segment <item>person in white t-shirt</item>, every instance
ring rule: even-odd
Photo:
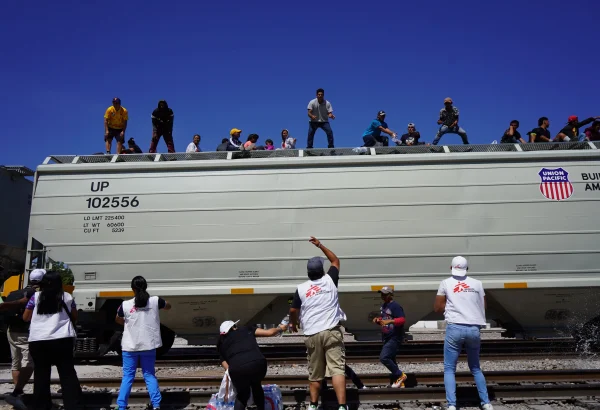
[[[291,332],[297,332],[298,317],[300,313],[300,322],[306,339],[305,344],[307,348],[308,360],[310,399],[309,410],[316,410],[322,381],[327,373],[332,377],[332,384],[338,400],[339,410],[346,410],[345,359],[345,352],[343,340],[343,331],[339,322],[347,319],[340,307],[338,297],[338,288],[340,261],[337,256],[314,237],[310,237],[310,243],[321,249],[332,265],[326,274],[324,270],[323,257],[314,257],[309,260],[307,266],[307,272],[309,280],[299,285],[295,293],[289,313]]]
[[[193,137],[193,142],[189,143],[186,149],[186,153],[195,152],[202,152],[202,151],[199,146],[201,140],[201,136],[199,134],[195,134]]]
[[[156,349],[162,346],[159,311],[160,309],[168,310],[172,307],[168,302],[158,296],[150,296],[147,291],[147,281],[141,276],[137,276],[132,279],[131,285],[135,298],[123,302],[117,310],[116,323],[124,325],[124,330],[122,338],[123,378],[117,401],[118,409],[126,409],[137,367],[139,362],[150,397],[153,409],[160,409],[160,404],[162,399],[158,383],[155,374]]]
[[[456,256],[452,261],[451,270],[452,276],[442,281],[438,290],[434,305],[435,312],[444,314],[447,325],[444,346],[444,381],[448,406],[448,410],[456,410],[456,386],[455,375],[458,358],[464,345],[467,353],[469,368],[474,377],[483,410],[493,410],[488,395],[485,378],[480,368],[479,356],[480,350],[480,328],[486,325],[485,314],[485,294],[482,284],[479,280],[467,276],[468,264],[467,260],[461,256]]]
[[[70,410],[78,408],[81,391],[80,385],[74,365],[73,350],[74,339],[76,335],[74,324],[77,320],[77,313],[75,301],[70,294],[63,291],[60,273],[48,270],[41,280],[40,285],[41,291],[34,294],[27,304],[22,319],[27,322],[31,321],[29,333],[29,348],[34,364],[34,384],[33,403],[41,408],[51,403],[51,366],[56,366],[61,383],[64,408]]]

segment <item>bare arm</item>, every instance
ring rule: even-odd
[[[169,302],[165,300],[165,305],[163,309],[164,310],[169,310],[173,307],[172,306]]]
[[[123,133],[127,128],[128,120],[126,120],[125,119],[124,124],[122,131]]]
[[[257,328],[255,332],[255,336],[260,337],[272,337],[280,334],[287,328],[283,325],[276,326],[278,327],[267,329],[259,329]]]
[[[29,300],[25,297],[19,300],[7,302],[3,302],[0,306],[0,311],[9,310],[13,308],[17,308],[25,306]]]
[[[313,120],[316,120],[317,118],[316,116],[311,113],[312,109],[309,108],[308,111],[308,117]]]
[[[387,128],[384,128],[383,126],[379,126],[378,129],[387,134],[393,137],[394,136],[397,134],[393,131]]]
[[[297,327],[298,325],[299,309],[294,308],[290,308],[289,313],[289,323],[291,327],[291,331],[294,333],[298,332],[298,328]]]
[[[125,322],[124,318],[120,317],[121,316],[116,315],[115,320],[116,323],[122,326],[124,326]]]
[[[32,318],[33,310],[26,309],[24,313],[23,314],[23,320],[26,322],[30,322]]]
[[[446,296],[444,295],[436,295],[435,301],[434,304],[434,312],[438,313],[442,313],[445,311],[446,303]]]
[[[226,370],[228,370],[229,365],[228,364],[226,361],[222,361],[221,364],[222,367]]]
[[[104,118],[104,128],[105,134],[108,134],[108,122],[107,118]]]
[[[340,268],[340,261],[338,257],[331,251],[326,247],[317,239],[315,237],[311,237],[310,242],[317,247],[321,249],[330,262],[332,266],[338,269]]]

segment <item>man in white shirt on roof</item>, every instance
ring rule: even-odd
[[[328,148],[334,148],[334,139],[333,132],[329,123],[329,119],[335,120],[331,103],[324,98],[324,90],[320,87],[316,92],[316,98],[310,101],[309,102],[307,107],[309,120],[309,128],[307,140],[307,149],[313,149],[314,136],[317,129],[320,128],[324,130],[327,136],[328,144]]]
[[[485,378],[480,368],[479,356],[480,350],[480,328],[486,325],[485,314],[485,294],[482,284],[479,280],[467,276],[468,264],[467,260],[461,256],[453,258],[451,268],[452,276],[442,281],[438,290],[434,305],[435,312],[444,314],[447,325],[444,346],[444,381],[448,406],[448,410],[456,410],[456,384],[455,377],[456,367],[463,345],[466,349],[469,368],[474,377],[483,410],[493,410],[488,395]]]
[[[188,145],[186,149],[186,153],[195,152],[202,152],[199,145],[201,140],[201,136],[199,134],[195,134],[193,138],[193,141],[189,144]]]

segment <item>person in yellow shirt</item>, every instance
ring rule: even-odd
[[[125,139],[125,131],[127,127],[128,117],[128,113],[126,109],[122,107],[120,98],[114,97],[111,106],[107,109],[104,116],[104,137],[107,155],[111,153],[112,140],[116,137],[117,143],[117,153],[121,153]]]

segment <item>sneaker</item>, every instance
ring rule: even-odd
[[[309,405],[308,409],[311,410],[317,410],[318,408],[318,406],[314,405]]]
[[[345,405],[340,405],[338,408],[338,410],[348,410],[347,406]]]
[[[484,404],[482,407],[483,410],[493,410],[493,407],[491,403],[486,403],[488,404]]]
[[[448,405],[447,410],[456,410],[456,407],[454,406],[449,406]]]
[[[11,405],[15,408],[19,410],[28,410],[28,407],[25,405],[20,396],[17,396],[10,394],[4,396],[6,402]]]
[[[404,388],[405,386],[405,384],[404,383],[407,378],[407,376],[405,373],[401,373],[403,374],[390,386],[393,388]]]

